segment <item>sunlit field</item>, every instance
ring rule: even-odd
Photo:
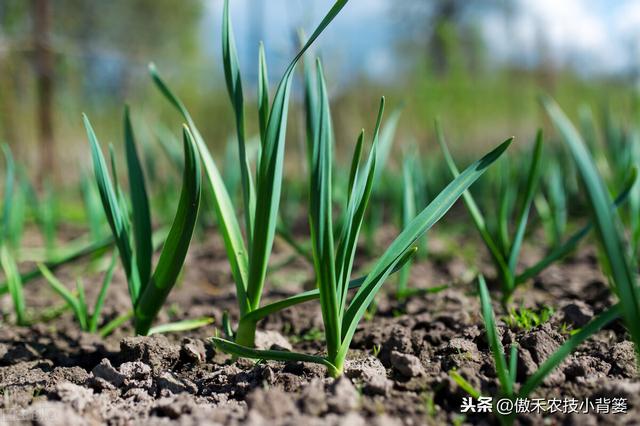
[[[631,1],[552,1],[364,0],[263,1],[259,0],[142,0],[102,2],[83,0],[0,0],[0,424],[103,424],[268,425],[633,424],[640,416],[640,177],[640,95],[638,89],[640,9]]]

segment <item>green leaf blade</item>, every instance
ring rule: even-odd
[[[109,176],[106,163],[97,138],[87,116],[83,115],[84,124],[86,129],[90,145],[95,177],[103,207],[113,234],[127,278],[130,296],[134,305],[140,295],[140,286],[139,277],[135,271],[133,263],[133,253],[130,244],[131,239],[128,229],[128,220],[121,208],[121,202]]]
[[[589,201],[596,230],[608,262],[627,328],[634,342],[639,359],[640,357],[640,288],[631,267],[624,244],[624,238],[621,230],[620,219],[616,210],[611,209],[612,200],[605,185],[587,148],[580,135],[568,118],[556,103],[551,98],[543,98],[543,104],[554,125],[560,133],[575,162]]]
[[[231,199],[215,162],[193,120],[183,103],[169,88],[165,82],[160,76],[155,66],[151,63],[148,70],[154,82],[160,91],[178,111],[186,121],[193,136],[203,163],[204,169],[213,193],[212,198],[218,219],[219,225],[224,241],[227,255],[236,287],[237,299],[241,315],[250,311],[250,303],[246,293],[248,278],[248,254]]]
[[[195,226],[200,203],[201,191],[201,177],[200,160],[195,143],[187,127],[183,128],[185,165],[181,194],[175,218],[164,245],[156,268],[149,284],[141,295],[135,309],[136,330],[138,334],[147,334],[151,324],[173,287],[182,268]]]
[[[140,160],[137,151],[135,139],[129,113],[129,108],[126,106],[124,116],[124,132],[125,148],[132,207],[133,233],[135,244],[137,268],[140,279],[141,291],[143,291],[150,278],[151,273],[153,249],[152,246],[152,231],[151,216],[144,174]]]
[[[510,398],[513,394],[513,385],[510,372],[508,368],[502,343],[500,340],[495,321],[493,309],[491,305],[491,301],[484,277],[481,274],[478,278],[478,284],[481,303],[482,315],[484,320],[487,337],[494,359],[496,371],[504,394]]]
[[[513,139],[508,139],[492,151],[471,165],[457,177],[412,220],[391,244],[378,260],[369,274],[371,281],[367,280],[360,288],[351,303],[344,318],[343,333],[343,345],[348,346],[359,321],[376,294],[383,282],[380,277],[385,275],[386,271],[400,259],[421,235],[437,223],[458,199],[505,151],[511,143]]]
[[[541,162],[543,143],[543,137],[542,130],[538,130],[530,168],[528,176],[526,189],[520,216],[511,248],[508,263],[509,269],[514,277],[516,268],[529,216],[530,211],[537,188],[539,183],[541,171]],[[510,282],[514,285],[516,283]]]

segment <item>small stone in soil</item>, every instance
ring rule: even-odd
[[[197,364],[206,361],[206,351],[205,344],[202,340],[189,338],[182,339],[182,343],[180,353],[180,358],[183,363],[188,364]]]
[[[54,392],[62,402],[68,404],[76,410],[81,412],[84,411],[86,406],[90,404],[93,398],[93,390],[67,382],[62,382],[57,385]]]
[[[387,372],[380,360],[370,355],[365,355],[361,357],[347,361],[345,365],[345,375],[349,378],[362,381],[363,385],[363,392],[368,395],[387,395],[393,387],[393,382],[387,378]]]
[[[129,337],[124,339],[120,342],[121,356],[123,361],[140,361],[149,365],[154,373],[158,374],[169,369],[179,360],[180,352],[180,346],[170,343],[168,339],[162,335],[153,335],[151,336],[145,336]]]
[[[94,378],[101,379],[107,383],[117,388],[123,385],[125,378],[126,377],[122,374],[112,366],[109,360],[105,358],[99,364],[95,366],[91,372]]]
[[[419,358],[413,355],[401,353],[397,351],[391,351],[391,363],[394,369],[404,376],[409,378],[418,376],[422,374],[424,370],[420,362]]]
[[[329,391],[330,395],[327,401],[330,411],[339,414],[344,414],[354,410],[359,406],[359,395],[355,387],[347,377],[341,376],[332,383],[329,387]]]
[[[279,350],[287,350],[291,351],[293,348],[289,341],[281,334],[279,332],[271,330],[263,331],[257,330],[255,337],[255,347],[259,349],[267,350],[271,349],[275,346],[277,346]]]
[[[610,353],[610,361],[613,367],[626,377],[635,377],[637,373],[637,369],[634,346],[632,342],[628,341],[616,343]]]
[[[258,413],[263,417],[267,419],[277,419],[284,418],[297,412],[294,402],[287,393],[276,387],[268,389],[258,388],[251,392],[247,397],[246,401],[250,411],[254,411]]]
[[[561,321],[576,328],[580,328],[587,324],[593,317],[594,313],[592,308],[584,302],[580,300],[575,300],[562,307]]]
[[[198,390],[196,385],[188,380],[183,380],[177,377],[171,372],[168,371],[161,374],[156,380],[157,385],[161,395],[168,396],[171,394],[177,394],[185,392],[195,394]]]
[[[304,387],[300,395],[299,404],[303,413],[313,416],[319,416],[328,410],[328,406],[323,381],[317,378],[311,380],[308,385]]]

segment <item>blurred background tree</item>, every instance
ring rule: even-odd
[[[605,101],[614,108],[627,106],[636,95],[627,88],[638,79],[639,62],[630,60],[609,71],[600,57],[608,52],[585,45],[578,61],[571,49],[557,50],[558,24],[574,29],[562,37],[603,43],[591,34],[606,32],[610,16],[599,12],[609,4],[602,0],[565,3],[524,0],[351,0],[344,12],[321,39],[315,52],[324,56],[335,115],[338,147],[350,145],[361,126],[370,127],[379,95],[386,94],[390,107],[405,104],[395,150],[407,141],[429,146],[433,141],[432,119],[441,115],[454,143],[459,140],[469,154],[512,134],[527,142],[542,119],[535,98],[542,90],[553,94],[570,113],[585,101],[596,112]],[[157,137],[158,129],[168,129],[177,136],[179,119],[149,82],[146,65],[153,60],[188,105],[215,152],[222,154],[233,135],[233,122],[219,63],[221,0],[0,0],[0,137],[11,144],[20,162],[31,167],[34,178],[55,166],[60,183],[75,183],[77,164],[85,164],[89,154],[80,120],[81,111],[89,114],[103,142],[121,143],[121,118],[123,103],[131,103],[134,122],[143,142]],[[311,27],[328,7],[329,0],[235,0],[232,9],[247,98],[255,95],[257,46],[264,39],[273,84],[295,49],[295,29]],[[292,107],[290,157],[295,165],[301,140],[299,111]],[[637,58],[638,32],[626,31],[623,51],[615,50],[615,57]],[[256,132],[254,110],[248,108],[249,132]],[[632,0],[616,0],[615,4],[633,9]],[[575,16],[590,24],[572,23],[562,16]],[[299,86],[295,87],[293,102],[301,101]],[[620,15],[635,16],[621,9]]]
[[[203,11],[203,3],[199,0],[116,0],[105,2],[78,0],[1,0],[0,5],[0,122],[3,138],[12,143],[23,160],[38,167],[37,176],[49,176],[54,167],[56,141],[64,147],[82,135],[79,124],[80,110],[103,116],[99,121],[113,127],[112,138],[118,137],[119,112],[125,100],[134,103],[145,93],[137,90],[137,85],[147,84],[146,65],[151,58],[174,58],[165,64],[168,72],[187,69],[195,62],[201,63],[199,24]],[[65,155],[59,158],[61,169],[64,164],[78,160],[77,156],[65,149]]]

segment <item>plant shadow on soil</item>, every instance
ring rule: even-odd
[[[496,424],[496,418],[478,414],[461,417],[460,406],[465,394],[447,374],[453,368],[485,395],[494,395],[498,384],[473,284],[454,284],[441,292],[414,297],[400,304],[389,295],[380,294],[373,319],[362,322],[356,333],[343,379],[329,379],[321,366],[303,363],[232,361],[229,356],[215,351],[208,342],[226,310],[235,315],[233,291],[221,241],[213,237],[195,245],[189,255],[182,284],[174,290],[159,322],[205,315],[215,317],[216,323],[193,332],[132,338],[128,326],[105,339],[79,332],[69,312],[53,322],[25,328],[3,326],[0,330],[0,421],[52,425],[115,424],[254,425],[269,424],[346,425]],[[596,264],[593,248],[585,247],[563,263],[549,268],[516,295],[516,303],[530,308],[551,307],[554,313],[548,321],[527,331],[507,328],[500,306],[495,306],[503,344],[518,343],[518,382],[522,383],[565,339],[567,330],[580,328],[614,301]],[[517,424],[539,424],[546,415],[552,424],[633,424],[640,416],[640,388],[632,346],[620,322],[615,322],[588,340],[546,379],[533,398],[627,398],[628,414],[527,414],[517,418]],[[284,348],[321,354],[322,322],[319,306],[312,302],[270,316],[259,324],[258,346]],[[270,277],[280,286],[267,292],[266,299],[276,299],[312,285],[311,269],[301,260],[287,261],[292,255],[282,244],[276,244],[273,261],[284,265]],[[466,272],[465,262],[454,256],[437,257],[437,253],[413,266],[411,285],[429,287],[448,282]],[[129,310],[124,279],[118,272],[110,291],[104,315],[112,318]],[[46,285],[40,281],[26,287],[27,301],[36,304],[53,299]],[[542,254],[538,248],[526,246],[522,257],[524,265]],[[481,271],[491,275],[489,263],[479,261]],[[433,238],[429,246],[437,247],[439,243]],[[96,291],[88,285],[89,298]]]

